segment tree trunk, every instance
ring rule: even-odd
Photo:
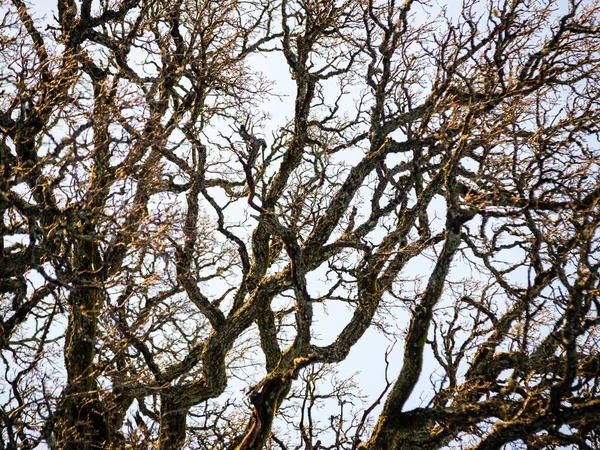
[[[273,420],[278,408],[290,390],[292,382],[291,378],[276,377],[268,380],[263,384],[256,387],[254,392],[251,395],[251,401],[254,407],[253,408],[251,419],[247,428],[241,441],[235,448],[235,450],[261,450],[270,435]]]
[[[69,296],[70,315],[65,340],[65,365],[67,373],[67,383],[60,402],[57,414],[58,448],[68,450],[82,449],[87,450],[111,448],[111,434],[104,408],[99,396],[93,362],[95,354],[94,346],[97,328],[98,313],[101,306],[104,293],[98,271],[100,259],[98,249],[91,241],[81,241],[78,246],[73,261],[78,276]],[[88,226],[87,235],[92,235]]]
[[[185,443],[186,435],[186,422],[188,409],[179,407],[177,402],[165,396],[161,409],[159,445],[159,450],[178,450],[182,448]]]

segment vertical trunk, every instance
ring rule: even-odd
[[[94,165],[92,169],[86,200],[80,209],[77,217],[80,221],[75,225],[72,266],[74,278],[69,300],[70,314],[65,340],[64,356],[67,373],[67,384],[58,409],[59,424],[58,435],[58,448],[90,450],[112,448],[111,428],[108,414],[100,398],[97,385],[97,375],[94,371],[95,343],[98,323],[98,316],[104,299],[104,286],[103,263],[98,244],[98,233],[95,225],[102,215],[112,179],[110,168],[109,125],[111,121],[110,112],[113,100],[113,90],[106,86],[106,75],[100,75],[95,65],[87,62],[87,70],[93,82],[94,92]]]
[[[179,407],[176,402],[169,398],[166,394],[163,399],[163,403],[161,409],[160,434],[159,441],[159,450],[178,450],[182,448],[185,442],[186,434],[186,422],[188,409]]]
[[[95,342],[99,309],[102,303],[103,293],[102,283],[98,273],[100,258],[98,250],[90,238],[78,242],[76,253],[73,260],[75,271],[78,275],[69,297],[70,315],[65,340],[64,356],[67,375],[67,383],[57,410],[58,448],[67,450],[84,449],[82,450],[105,449],[111,447],[111,438],[110,429],[104,409],[98,393],[96,375],[94,371]],[[81,227],[81,232],[89,237],[93,236],[93,227],[88,225]]]

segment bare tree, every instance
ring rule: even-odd
[[[464,0],[462,6],[442,7],[424,1],[158,0],[59,0],[45,19],[25,0],[3,0],[0,34],[0,250],[1,448],[100,449],[443,449],[594,449],[600,447],[600,136],[600,6],[597,1]],[[386,381],[377,398],[366,398],[360,385],[335,369],[371,327],[398,341],[396,352],[385,351]],[[340,333],[325,343],[318,335],[324,322],[335,323]],[[331,311],[340,306],[351,312],[345,323]],[[399,361],[399,375],[389,371],[389,360]]]

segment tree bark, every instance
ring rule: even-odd
[[[262,449],[270,435],[272,423],[277,410],[289,392],[292,382],[291,377],[278,376],[269,379],[264,383],[256,387],[250,397],[253,407],[252,415],[247,428],[241,441],[235,448],[235,450],[258,450]]]
[[[99,272],[101,259],[97,246],[88,239],[82,239],[77,244],[73,264],[77,277],[68,300],[70,308],[69,321],[66,334],[64,352],[67,381],[58,409],[58,448],[68,450],[73,449],[96,449],[111,448],[111,436],[110,429],[104,409],[98,393],[96,375],[94,371],[95,342],[99,310],[103,302],[103,285]],[[93,225],[83,224],[79,230],[83,236],[94,236]]]
[[[179,406],[175,400],[168,398],[163,399],[163,404],[161,408],[159,446],[159,450],[177,450],[182,448],[185,443],[186,435],[186,421],[188,412],[188,408],[183,408]]]

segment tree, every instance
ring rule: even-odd
[[[2,1],[0,124],[0,267],[2,378],[0,443],[3,449],[281,448],[398,449],[598,448],[600,444],[600,282],[600,7],[596,1],[465,0],[456,14],[421,1],[205,0],[60,0],[45,19],[23,0]],[[385,360],[400,360],[401,369],[373,402],[360,407],[360,387],[335,368],[373,326],[399,343]],[[317,340],[319,322],[338,320],[328,310],[340,304],[351,313],[330,342]],[[272,104],[290,111],[289,121],[267,113]],[[232,395],[234,380],[246,383],[245,395]],[[318,408],[331,399],[336,408],[319,417]],[[278,91],[277,80],[294,86],[289,92]]]

